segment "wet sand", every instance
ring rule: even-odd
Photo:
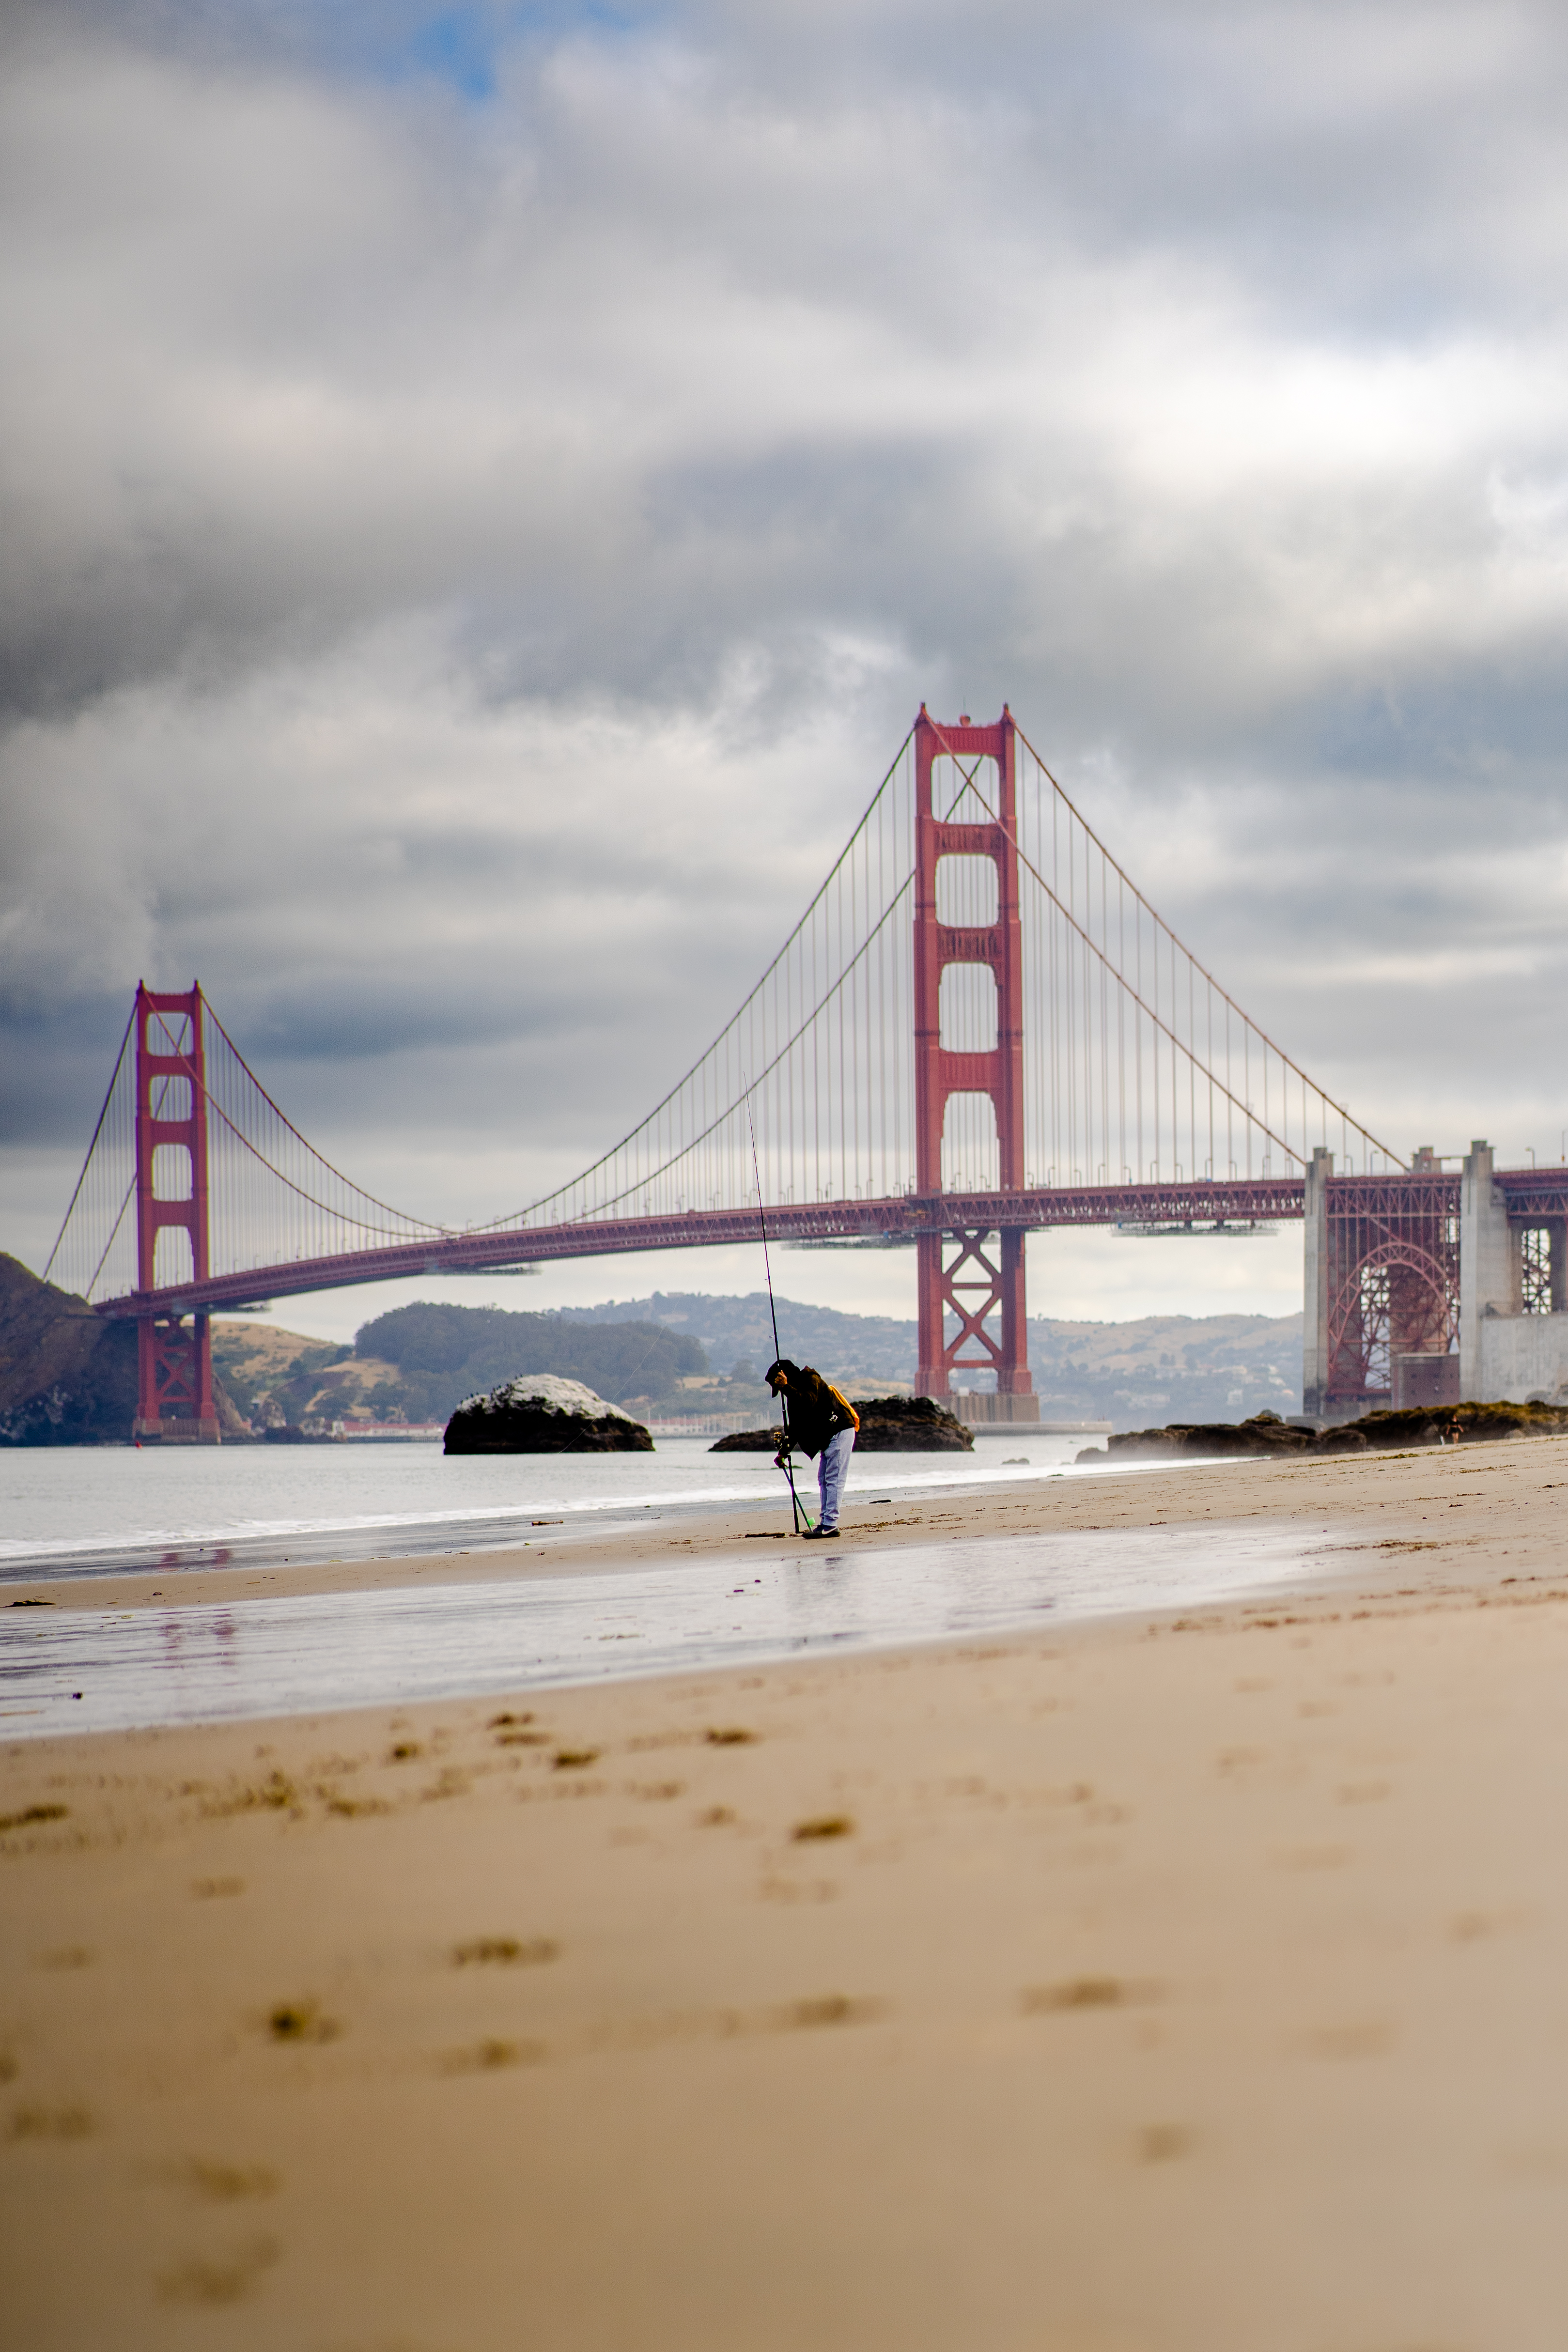
[[[1081,1527],[1294,1526],[1321,1577],[1293,1596],[875,1656],[323,1717],[18,1744],[0,1750],[0,2310],[29,2347],[284,2347],[312,2352],[1556,2352],[1568,2292],[1568,1915],[1560,1863],[1568,1805],[1568,1443],[1546,1439],[1382,1459],[1171,1468],[902,1507],[842,1546]],[[590,1556],[576,1542],[544,1559],[393,1563],[385,1577],[563,1574]],[[756,1517],[658,1544],[744,1541]]]

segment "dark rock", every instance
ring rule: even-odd
[[[1076,1456],[1079,1463],[1197,1457],[1213,1460],[1260,1455],[1335,1455],[1371,1450],[1562,1433],[1568,1424],[1568,1408],[1503,1401],[1398,1411],[1380,1410],[1355,1421],[1312,1432],[1264,1413],[1242,1424],[1171,1424],[1167,1428],[1111,1434],[1108,1453],[1089,1448]]]
[[[653,1451],[653,1439],[645,1426],[580,1383],[550,1375],[525,1375],[506,1382],[484,1395],[466,1399],[447,1426],[443,1450],[448,1454]]]
[[[1558,1434],[1568,1427],[1568,1408],[1535,1402],[1519,1403],[1504,1400],[1445,1406],[1374,1412],[1356,1423],[1342,1425],[1364,1432],[1370,1444],[1384,1447],[1427,1444],[1479,1442],[1518,1435]]]
[[[1173,1424],[1162,1429],[1111,1433],[1106,1441],[1106,1450],[1087,1449],[1076,1457],[1079,1463],[1114,1460],[1176,1459],[1195,1456],[1207,1459],[1302,1454],[1315,1450],[1315,1433],[1281,1422],[1271,1414],[1240,1424]]]
[[[856,1438],[856,1452],[915,1451],[973,1451],[973,1431],[931,1398],[890,1397],[855,1401],[861,1425]],[[720,1440],[709,1450],[716,1452],[776,1452],[783,1431],[778,1428],[740,1432]]]
[[[890,1396],[856,1402],[861,1425],[856,1440],[856,1452],[908,1451],[973,1451],[974,1440],[971,1428],[931,1398]]]

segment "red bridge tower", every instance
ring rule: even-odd
[[[187,993],[156,993],[139,984],[135,1014],[136,1058],[135,1181],[139,1291],[145,1294],[175,1281],[205,1281],[209,1276],[207,1115],[202,994],[198,984]],[[200,1310],[187,1321],[180,1314],[139,1316],[139,1403],[133,1434],[139,1440],[217,1444],[219,1428],[213,1391],[209,1318]],[[160,1271],[156,1264],[158,1236],[171,1228],[188,1235],[189,1266]]]
[[[994,726],[938,726],[922,707],[916,727],[916,893],[914,930],[916,1176],[919,1194],[931,1199],[942,1192],[942,1141],[949,1097],[961,1092],[988,1096],[995,1112],[999,1184],[1004,1192],[1024,1187],[1023,982],[1016,804],[1016,728],[1006,706]],[[987,1227],[924,1234],[919,1238],[919,1393],[949,1400],[957,1370],[995,1369],[996,1395],[984,1399],[984,1418],[1037,1421],[1039,1412],[1027,1364],[1024,1230],[1004,1224],[994,1237]],[[988,966],[995,979],[997,1027],[994,1048],[979,1053],[948,1050],[941,1038],[941,980],[948,965]],[[983,857],[994,863],[997,883],[994,919],[981,925],[943,924],[939,919],[937,876],[943,856]],[[943,755],[972,764],[984,758],[994,761],[994,790],[976,779],[997,820],[980,824],[943,821],[932,812],[932,766]],[[950,1309],[959,1328],[949,1342],[944,1321]],[[957,1243],[957,1255],[946,1260],[949,1238]],[[985,1327],[999,1308],[999,1329]]]

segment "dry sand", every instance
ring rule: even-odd
[[[981,1528],[1300,1523],[1326,1580],[1304,1596],[949,1648],[412,1710],[23,1744],[0,1751],[0,2304],[7,2346],[287,2347],[293,2352],[1555,2352],[1568,2336],[1568,1903],[1560,1881],[1568,1803],[1568,1442],[1532,1441],[1385,1459],[1172,1469],[906,1508],[842,1549]],[[607,1562],[602,1545],[389,1567],[384,1575],[556,1572]],[[708,1520],[619,1542],[700,1547],[735,1538]]]

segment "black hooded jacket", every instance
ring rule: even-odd
[[[801,1367],[787,1360],[777,1360],[765,1375],[771,1386],[778,1373],[785,1375],[785,1423],[789,1445],[813,1459],[842,1429],[859,1429],[859,1418],[847,1399],[812,1367]]]

